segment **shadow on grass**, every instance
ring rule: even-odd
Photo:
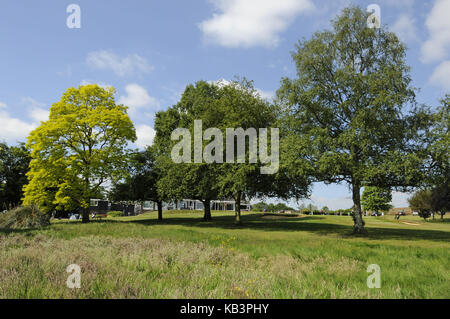
[[[303,231],[316,233],[324,236],[331,234],[344,238],[355,238],[352,234],[353,227],[350,225],[344,225],[322,222],[326,218],[322,216],[306,216],[298,218],[263,219],[261,214],[250,214],[242,217],[242,224],[234,224],[234,214],[227,215],[213,216],[212,221],[205,221],[201,218],[202,214],[199,213],[198,217],[172,217],[169,212],[161,222],[149,214],[147,219],[123,219],[119,218],[114,220],[109,219],[103,220],[93,220],[89,224],[119,224],[130,223],[148,226],[167,225],[193,227],[215,228],[228,229],[232,230],[237,229],[242,229],[268,231],[302,232]],[[411,229],[400,229],[385,227],[367,227],[368,234],[365,238],[372,240],[425,240],[444,242],[450,242],[450,232],[435,230]],[[0,234],[20,234],[31,235],[40,229],[0,229]],[[56,222],[56,225],[69,225],[77,227],[87,225],[78,221],[72,222],[66,221]],[[48,226],[41,229],[45,229],[52,226]]]
[[[149,226],[156,225],[180,225],[180,226],[231,229],[243,229],[267,231],[287,231],[292,232],[301,231],[305,231],[317,233],[321,235],[335,234],[344,237],[352,238],[355,237],[352,233],[353,227],[349,225],[343,225],[319,222],[327,218],[320,216],[307,216],[299,218],[267,219],[263,219],[260,214],[250,214],[242,217],[243,223],[238,225],[234,223],[234,216],[214,216],[212,221],[205,221],[200,218],[186,217],[187,218],[177,217],[171,218],[170,215],[162,221],[154,219],[119,221],[127,223],[136,223]],[[401,229],[377,227],[367,227],[368,235],[364,238],[375,240],[386,240],[390,239],[401,240],[428,240],[450,242],[450,232],[436,230],[410,229]]]
[[[5,234],[5,235],[12,234],[23,234],[26,236],[31,236],[34,232],[42,230],[47,229],[52,226],[44,226],[46,227],[38,228],[34,228],[18,229],[0,228],[0,235]]]

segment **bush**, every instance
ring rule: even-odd
[[[432,214],[431,211],[427,210],[420,209],[418,213],[420,217],[424,219],[425,221],[428,218],[430,218]]]
[[[33,206],[25,206],[23,207],[18,207],[0,215],[0,228],[9,229],[20,229],[35,228],[39,228],[50,225],[50,215],[42,213],[37,207]]]
[[[107,215],[111,217],[121,217],[123,216],[123,212],[119,211],[111,211],[110,213],[109,211]]]

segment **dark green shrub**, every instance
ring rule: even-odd
[[[9,229],[20,229],[35,228],[39,228],[50,225],[50,215],[42,213],[37,207],[33,206],[25,206],[23,207],[18,207],[9,211],[5,213],[0,214],[0,228]]]

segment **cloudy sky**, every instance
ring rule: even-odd
[[[99,0],[27,0],[1,0],[0,6],[0,139],[12,144],[25,140],[29,132],[47,118],[51,104],[57,102],[68,87],[89,83],[114,86],[117,90],[117,100],[129,106],[131,116],[136,125],[139,147],[151,143],[154,135],[153,120],[155,112],[165,109],[176,102],[187,84],[200,80],[232,79],[235,75],[251,78],[264,97],[270,98],[278,88],[281,78],[296,76],[290,53],[299,39],[310,37],[313,32],[331,27],[329,21],[344,7],[352,2],[366,8],[372,3],[381,7],[381,22],[397,33],[409,48],[407,58],[411,67],[415,86],[421,89],[417,100],[435,106],[450,88],[450,0],[387,0],[355,1],[333,0],[196,0],[189,1]],[[311,200],[315,205],[336,208],[347,208],[351,206],[350,193],[345,185],[327,186],[316,183]],[[73,2],[81,7],[81,28],[68,28],[66,22],[69,15],[66,8]],[[407,195],[395,192],[393,204],[398,207],[405,207]]]

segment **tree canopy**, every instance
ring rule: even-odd
[[[360,190],[363,186],[395,187],[402,186],[413,186],[417,183],[420,158],[413,150],[415,144],[413,140],[420,128],[417,116],[421,111],[415,102],[415,90],[411,85],[410,69],[406,63],[405,48],[394,33],[389,32],[384,26],[378,29],[367,28],[368,14],[358,7],[348,7],[332,22],[333,30],[314,33],[311,39],[299,42],[293,56],[297,69],[298,78],[292,79],[284,78],[278,93],[280,104],[285,113],[284,123],[285,135],[284,141],[286,156],[299,173],[313,176],[315,181],[330,183],[346,182],[352,188],[354,228],[354,233],[361,234],[366,233],[361,213]]]
[[[26,174],[28,170],[30,159],[30,153],[23,143],[16,146],[9,146],[5,143],[0,143],[0,211],[9,209],[18,206],[21,202],[23,195],[23,188],[27,181]]]
[[[260,160],[250,162],[250,136],[243,141],[244,151],[242,162],[238,158],[239,138],[234,138],[228,145],[226,133],[230,129],[242,130],[244,134],[264,128],[269,130],[275,123],[277,116],[274,106],[262,99],[251,82],[243,79],[238,81],[211,83],[201,81],[187,87],[179,103],[165,111],[157,114],[155,124],[156,133],[155,142],[160,151],[163,176],[160,182],[160,191],[172,198],[191,198],[201,200],[205,207],[205,220],[210,218],[209,201],[216,198],[233,198],[236,202],[236,222],[240,223],[240,203],[242,199],[258,196],[300,197],[306,194],[309,186],[305,179],[299,178],[292,180],[288,172],[279,166],[274,174],[261,174],[261,169],[268,166],[267,162],[261,161],[261,149],[251,154],[258,156]],[[177,141],[171,141],[171,133],[178,128],[186,128],[194,139],[189,141],[189,151],[195,148],[195,122],[202,120],[201,138],[198,142],[204,156],[199,161],[189,153],[184,163],[174,163],[172,156],[172,150]],[[228,160],[227,151],[233,156],[232,162]],[[272,142],[272,135],[268,142],[267,151]],[[213,158],[208,162],[205,158]],[[273,147],[271,150],[275,156]]]
[[[364,188],[361,199],[362,207],[367,211],[379,212],[382,211],[387,211],[393,206],[389,205],[392,200],[392,191],[388,188],[374,187],[369,186]]]
[[[138,151],[130,155],[129,170],[129,175],[123,179],[114,183],[110,191],[108,192],[110,200],[117,201],[134,201],[141,202],[141,207],[143,210],[143,202],[149,200],[157,203],[158,214],[158,218],[162,220],[162,199],[158,192],[158,182],[161,177],[160,171],[156,164],[156,151],[154,146],[149,146],[143,151]]]
[[[27,145],[31,150],[30,172],[28,174],[29,183],[25,188],[25,202],[29,204],[35,204],[48,211],[58,207],[66,208],[83,207],[83,222],[89,221],[89,210],[90,199],[102,191],[102,187],[106,181],[113,181],[126,175],[128,158],[128,143],[136,140],[136,135],[134,127],[127,113],[127,107],[115,103],[114,95],[115,91],[112,87],[104,88],[97,85],[86,85],[75,88],[69,88],[63,95],[60,101],[51,106],[49,120],[41,123],[39,127],[30,133]]]

